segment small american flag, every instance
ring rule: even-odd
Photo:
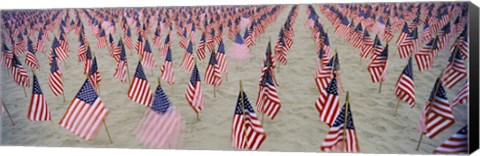
[[[37,78],[35,74],[33,76],[33,82],[32,95],[29,108],[28,115],[28,119],[34,121],[51,121],[51,115],[46,101]]]
[[[232,122],[232,128],[231,137],[232,145],[234,149],[242,149],[257,150],[262,144],[267,137],[262,125],[249,101],[247,96],[243,90],[241,90],[238,98]]]
[[[275,118],[281,108],[281,105],[278,94],[277,95],[277,90],[273,81],[272,74],[271,76],[270,71],[271,71],[268,66],[263,75],[262,80],[260,84],[259,92],[256,105],[257,107],[257,111],[268,115],[272,121]]]
[[[137,39],[136,45],[135,48],[137,50],[137,54],[139,54],[142,58],[143,56],[145,44],[143,40],[143,38],[140,34]]]
[[[105,30],[104,32],[103,28],[98,36],[96,36],[97,40],[97,45],[96,43],[97,48],[103,48],[107,46],[107,40]]]
[[[158,66],[157,65],[154,58],[150,44],[148,40],[146,40],[145,43],[144,51],[142,56],[142,60],[141,61],[143,66],[148,69],[154,69]]]
[[[160,85],[158,85],[155,94],[152,105],[145,113],[138,126],[135,132],[136,134],[136,138],[140,140],[143,144],[151,148],[174,148],[179,143],[179,139],[183,134],[184,123],[180,114],[172,105],[167,96],[164,92]]]
[[[384,35],[384,41],[388,43],[393,37],[394,33],[393,35],[393,32],[391,24],[390,19],[387,19],[385,26]]]
[[[320,117],[321,121],[325,122],[327,125],[331,127],[335,120],[335,115],[336,117],[339,110],[339,104],[337,80],[336,75],[333,75],[333,77],[328,85],[325,89],[320,92],[320,96],[316,102],[315,105],[317,110],[320,115]]]
[[[171,41],[170,35],[171,31],[170,33],[166,35],[165,40],[163,46],[162,44],[161,53],[162,53],[161,56],[164,57],[167,55],[167,52],[170,47],[170,39]]]
[[[384,81],[386,78],[387,69],[388,65],[388,43],[386,46],[380,54],[374,56],[370,62],[368,64],[368,70],[370,74],[372,81],[372,82],[376,83]]]
[[[445,74],[443,75],[442,82],[443,80],[445,86],[450,89],[455,86],[455,85],[466,77],[468,72],[467,71],[464,60],[461,56],[461,53],[459,48],[455,48],[453,52],[452,52],[447,65],[445,68]]]
[[[283,34],[284,30],[282,29],[279,34],[279,38],[274,48],[276,59],[280,62],[285,65],[287,62],[287,48],[285,42],[284,36]]]
[[[374,40],[373,49],[373,53],[372,57],[373,59],[376,55],[380,55],[384,50],[384,49],[378,35],[376,35]]]
[[[123,83],[127,82],[127,77],[129,73],[127,73],[127,67],[128,65],[126,55],[125,48],[121,39],[119,41],[115,50],[116,51],[114,57],[115,58],[119,57],[118,58],[117,63],[114,75],[114,77],[118,79]]]
[[[336,117],[336,118],[321,146],[321,151],[352,152],[359,152],[359,144],[356,133],[354,125],[352,113],[349,106],[344,105]]]
[[[249,32],[248,28],[247,27],[244,33],[244,36],[243,37],[245,41],[245,43],[249,48],[253,46],[255,41],[254,42],[253,36]]]
[[[94,139],[99,129],[101,124],[109,113],[101,99],[96,92],[92,85],[88,79],[86,79],[80,90],[72,101],[63,117],[62,118],[59,123],[61,126],[67,129],[86,140],[90,140]]]
[[[181,67],[185,70],[189,72],[192,71],[194,64],[193,46],[193,45],[191,41],[190,41],[188,45],[188,49],[187,47],[186,52],[184,56],[183,60],[181,64]]]
[[[160,49],[162,45],[162,40],[160,34],[161,33],[158,27],[156,28],[158,29],[155,29],[153,40],[153,47],[157,48],[155,49]]]
[[[397,95],[397,99],[402,100],[406,102],[410,105],[411,108],[413,108],[415,104],[415,94],[414,83],[412,65],[412,58],[408,59],[408,63],[403,70],[397,81],[395,85],[396,90],[395,93]]]
[[[421,118],[418,125],[417,129],[423,134],[427,135],[431,140],[440,133],[455,123],[455,120],[449,103],[447,97],[442,81],[441,81],[439,77],[436,81],[429,98],[422,112]]]
[[[205,37],[205,33],[202,33],[202,34],[198,47],[196,52],[197,56],[200,59],[198,60],[203,60],[205,57],[205,43],[206,45]]]
[[[361,50],[360,57],[363,58],[367,58],[369,54],[373,51],[373,46],[374,42],[370,36],[369,32],[366,30],[364,30],[363,41],[363,46]]]
[[[19,32],[15,41],[15,43],[13,47],[13,52],[16,54],[21,54],[25,52],[26,50],[26,45],[23,43],[25,42],[22,34],[20,33]]]
[[[457,38],[452,46],[450,51],[453,53],[454,49],[454,48],[458,47],[460,50],[461,54],[463,58],[463,59],[467,59],[469,55],[469,46],[468,39],[469,41],[468,34],[466,26],[462,32]]]
[[[78,56],[78,62],[82,62],[86,61],[87,47],[88,46],[85,42],[85,40],[83,40],[82,36],[84,35],[80,34],[79,45],[77,56]]]
[[[27,52],[25,60],[26,65],[33,68],[38,69],[40,67],[37,59],[35,55],[35,52],[32,44],[34,43],[29,39],[28,38],[27,51]]]
[[[206,68],[205,77],[205,82],[208,84],[212,85],[216,88],[218,88],[222,82],[222,78],[221,80],[222,75],[221,75],[218,62],[216,58],[216,54],[215,52],[211,53],[211,54],[209,62]]]
[[[58,61],[58,62],[62,62],[68,58],[68,55],[61,46],[60,42],[58,41],[56,37],[54,37],[54,38],[51,49],[50,50],[50,58],[51,60],[53,56],[53,50],[55,50],[55,57],[57,57]]]
[[[187,48],[187,42],[188,40],[186,28],[185,29],[184,27],[183,32],[181,36],[182,37],[180,41],[179,42],[180,47],[181,47],[185,49]]]
[[[17,83],[17,85],[20,85],[25,87],[29,87],[29,79],[28,74],[15,54],[13,54],[11,70],[12,76],[15,83]]]
[[[2,56],[1,60],[2,66],[7,67],[9,70],[12,64],[13,54],[4,42],[2,45]]]
[[[220,72],[227,73],[228,73],[227,62],[223,40],[220,40],[219,45],[217,51],[216,59],[217,59]]]
[[[202,90],[202,85],[201,83],[199,71],[196,65],[193,68],[191,77],[190,78],[187,89],[186,90],[185,97],[188,103],[193,109],[196,113],[200,112],[203,109],[204,105],[204,100]]]
[[[92,61],[91,68],[90,68],[88,77],[90,80],[90,81],[94,87],[94,88],[98,89],[100,81],[101,81],[101,76],[99,70],[98,72],[97,60],[95,56]]]
[[[430,27],[430,23],[427,21],[424,25],[422,33],[421,42],[423,43],[428,41],[432,39],[433,37],[433,33],[431,31]]]
[[[468,153],[468,127],[467,125],[462,128],[456,133],[454,134],[447,140],[433,151],[433,153],[438,154],[455,154],[464,153],[464,154]]]
[[[63,93],[64,89],[63,88],[63,83],[62,74],[57,62],[56,57],[56,52],[54,49],[52,52],[52,60],[50,65],[49,81],[49,85],[51,89],[55,96],[57,96]]]
[[[150,87],[149,83],[143,69],[141,62],[139,62],[137,66],[134,78],[131,83],[130,87],[128,91],[128,96],[132,101],[148,107],[151,107],[152,95],[153,97]]]
[[[43,31],[44,30],[40,29],[38,35],[37,41],[35,45],[34,50],[36,52],[40,51],[45,54],[46,52],[44,47],[45,43],[45,39],[44,41],[43,37],[44,39],[43,35]]]
[[[109,34],[109,41],[108,39],[109,43],[108,50],[110,56],[113,56],[114,51],[116,46],[115,43],[114,39],[112,35],[113,34]]]
[[[405,21],[405,23],[397,41],[397,43],[396,41],[398,52],[401,59],[406,58],[410,55],[412,48],[413,43],[412,45],[413,39],[411,35],[410,37],[411,32],[409,31],[407,23]]]
[[[467,80],[460,90],[458,92],[453,101],[451,106],[452,108],[459,104],[466,103],[468,102],[469,92],[469,84],[468,80]]]
[[[424,45],[422,49],[420,49],[416,54],[415,52],[415,57],[419,71],[426,71],[430,69],[433,63],[433,61],[435,57],[435,51],[437,48],[437,40],[436,38],[431,40],[425,45]]]
[[[69,44],[68,39],[65,39],[66,34],[62,31],[59,36],[59,40],[58,40],[60,44],[61,50],[62,48],[62,53],[68,54],[69,52],[69,46],[68,46]]]
[[[172,59],[172,53],[170,48],[168,48],[164,63],[163,64],[161,68],[161,78],[166,81],[170,84],[173,85],[174,83],[174,75]]]
[[[92,54],[90,47],[87,47],[86,58],[84,65],[84,75],[87,75],[89,73],[91,66],[93,57]]]
[[[134,47],[135,47],[131,38],[131,31],[129,26],[127,26],[127,30],[126,34],[123,35],[124,44],[126,45],[128,49],[134,49]]]
[[[206,45],[208,50],[211,52],[214,52],[215,48],[214,42],[215,30],[216,29],[212,29],[207,37]]]

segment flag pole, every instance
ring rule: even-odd
[[[243,125],[242,123],[244,135],[246,142],[245,144],[248,144],[248,138],[246,132],[246,128],[245,123],[246,125],[245,111],[244,113],[245,109],[244,96],[242,80],[239,81],[240,87],[240,96],[242,105],[242,109]]]
[[[110,135],[107,124],[105,123],[105,119],[102,121],[105,127],[106,132],[108,136],[110,144],[114,143],[113,142]]]
[[[50,122],[53,132],[56,133],[56,128],[55,130],[54,124],[52,120],[50,120]]]
[[[27,93],[25,87],[26,86],[22,86],[23,88],[23,92],[24,90],[25,97],[27,97]]]
[[[200,113],[196,111],[195,110],[196,114],[197,121],[200,121],[199,114]],[[194,58],[194,65],[196,66],[197,65],[197,61],[195,57]]]
[[[346,100],[344,118],[343,134],[343,139],[342,144],[343,142],[343,147],[345,147],[346,143],[346,133],[347,123],[347,119],[349,104],[349,91],[347,91],[346,96]]]
[[[394,115],[395,117],[398,111],[399,105],[401,101],[401,100],[397,98],[397,102],[396,109]]]
[[[0,102],[1,100],[2,105],[5,109],[6,113],[7,113],[12,124],[12,126],[15,126],[15,124],[11,116],[11,115],[8,110],[3,100],[4,99],[0,97]]]
[[[425,133],[421,132],[421,135],[418,142],[416,150],[418,151],[420,146],[422,142],[422,139],[424,134]],[[435,91],[433,95],[434,97],[434,99],[439,89],[440,85],[440,83],[439,83],[435,85]],[[426,117],[425,121],[426,119],[427,121],[428,116],[429,112],[430,114],[431,108],[432,107],[429,107],[425,115]],[[440,80],[443,75],[445,70],[445,67],[441,72],[439,76]]]

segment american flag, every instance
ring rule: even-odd
[[[131,27],[127,26],[127,30],[126,34],[123,35],[123,39],[124,43],[127,47],[129,49],[134,49],[134,47],[135,47],[131,38],[131,33],[130,28]]]
[[[373,49],[373,53],[372,57],[373,59],[376,55],[380,55],[384,50],[384,49],[378,35],[376,35],[374,40]]]
[[[84,75],[87,75],[89,73],[91,66],[93,57],[90,47],[87,47],[86,58],[84,65]]]
[[[164,57],[167,55],[167,52],[170,47],[170,42],[171,38],[170,37],[170,33],[166,35],[164,43],[162,46],[161,53],[162,53],[161,56]]]
[[[35,55],[35,52],[33,48],[33,42],[29,39],[28,38],[27,51],[27,52],[25,60],[26,65],[33,68],[38,69],[40,67],[37,59]]]
[[[386,78],[387,68],[388,64],[388,43],[386,46],[380,54],[378,54],[374,55],[372,59],[368,64],[368,70],[370,74],[372,81],[372,82],[376,83],[384,81]]]
[[[332,57],[329,59],[327,59],[323,51],[320,51],[319,56],[320,58],[323,54],[324,61],[322,66],[319,61],[316,72],[315,80],[319,93],[322,93],[326,89],[329,84],[332,77],[333,76],[332,73],[334,73],[338,67],[339,62],[337,57],[336,56]]]
[[[359,144],[356,133],[354,125],[352,113],[350,109],[350,105],[346,106],[348,104],[345,104],[340,111],[336,117],[334,122],[330,129],[321,146],[321,151],[354,152],[359,152]]]
[[[207,37],[206,45],[208,50],[211,52],[214,52],[215,48],[214,42],[215,30],[216,29],[212,29]]]
[[[181,62],[181,67],[185,70],[190,72],[191,71],[192,71],[194,64],[193,46],[193,45],[191,41],[190,41],[188,45],[188,49],[187,47],[186,52],[183,59],[182,64]]]
[[[23,43],[25,42],[22,34],[20,33],[18,33],[17,38],[16,38],[14,46],[12,51],[14,52],[12,53],[19,54],[24,53],[26,50],[26,45]]]
[[[2,62],[2,66],[7,67],[9,70],[10,68],[12,63],[13,55],[13,54],[4,42],[2,45],[2,56],[1,60],[2,58],[1,64]]]
[[[449,41],[452,36],[451,30],[450,23],[447,23],[444,27],[437,32],[438,40],[438,47],[440,50],[444,48],[444,46],[449,44]]]
[[[191,42],[195,43],[196,37],[195,33],[196,31],[195,25],[192,25],[189,37],[190,41],[193,41]]]
[[[468,153],[468,127],[467,125],[462,128],[456,133],[454,134],[447,140],[433,151],[433,153],[438,154],[455,154],[464,153],[464,154]]]
[[[77,55],[78,57],[78,62],[82,62],[86,61],[87,47],[88,46],[85,42],[85,40],[83,40],[81,36],[83,35],[81,33],[80,35],[79,46]]]
[[[328,85],[325,89],[320,92],[320,96],[317,100],[315,104],[315,106],[319,114],[321,121],[325,122],[327,125],[331,127],[335,120],[335,115],[336,117],[339,110],[339,101],[338,92],[337,79],[336,75],[333,75],[333,77]]]
[[[153,47],[157,48],[155,49],[160,49],[162,45],[162,41],[159,28],[157,28],[154,33],[153,42]]]
[[[61,126],[67,129],[86,140],[90,140],[94,139],[100,127],[100,125],[105,119],[109,112],[100,98],[93,87],[93,86],[88,79],[86,79],[80,90],[72,101],[63,117],[62,118],[59,123]]]
[[[279,38],[274,48],[276,59],[280,62],[285,65],[287,62],[287,49],[284,38],[283,31],[282,29],[279,34]]]
[[[62,32],[59,36],[59,40],[58,40],[60,44],[61,50],[62,48],[62,53],[68,54],[69,52],[69,46],[68,46],[69,44],[68,39],[65,39],[65,35],[66,36],[63,32],[62,30]]]
[[[107,40],[106,35],[104,30],[102,29],[99,35],[97,37],[96,35],[97,41],[97,45],[96,43],[97,48],[103,48],[107,46]]]
[[[51,121],[51,115],[46,101],[37,78],[35,74],[33,76],[33,82],[32,95],[29,108],[28,114],[28,118],[29,120],[38,121]]]
[[[160,85],[158,85],[155,94],[152,105],[145,113],[135,131],[136,135],[136,138],[140,140],[143,144],[151,148],[174,148],[178,143],[183,131],[184,123],[180,114],[171,103],[166,95]]]
[[[219,45],[217,51],[216,59],[217,59],[220,72],[227,73],[228,73],[227,62],[223,40],[220,40]]]
[[[388,43],[393,37],[394,33],[393,35],[393,32],[391,24],[390,19],[387,19],[385,26],[384,35],[384,41]]]
[[[101,80],[101,76],[99,70],[98,72],[97,60],[95,56],[92,61],[91,68],[90,68],[88,77],[90,80],[90,81],[94,87],[94,88],[98,89],[99,85],[99,83]]]
[[[453,101],[451,106],[452,108],[459,104],[466,103],[468,102],[469,92],[469,83],[467,80],[464,85],[462,87],[458,92]]]
[[[193,68],[192,72],[185,95],[185,97],[188,103],[193,109],[196,113],[200,112],[203,109],[204,105],[204,100],[202,91],[202,87],[199,71],[196,64]]]
[[[114,51],[116,46],[115,43],[114,39],[112,35],[113,34],[109,34],[109,38],[108,42],[109,40],[109,44],[108,51],[110,56],[113,56]]]
[[[222,75],[221,75],[218,62],[216,58],[216,54],[214,51],[211,55],[209,62],[206,68],[205,77],[205,83],[212,85],[216,88],[218,88],[222,82],[222,78],[221,80]]]
[[[51,60],[53,58],[52,54],[53,56],[53,52],[55,49],[55,57],[57,57],[58,61],[61,62],[62,62],[68,58],[68,55],[61,46],[59,42],[55,36],[54,38],[51,49],[50,50],[50,58]]]
[[[243,36],[245,43],[249,48],[253,46],[254,44],[253,36],[251,35],[250,34],[247,28],[246,29],[244,33],[244,36]]]
[[[12,75],[13,79],[17,85],[20,85],[25,87],[29,87],[29,79],[28,74],[15,54],[13,54],[11,70]]]
[[[142,61],[141,59],[142,65],[146,68],[150,69],[154,69],[158,66],[157,65],[154,58],[151,47],[148,40],[145,41],[144,51],[142,57]]]
[[[268,115],[272,121],[275,118],[281,108],[281,105],[278,94],[277,95],[277,90],[273,81],[272,75],[270,73],[271,69],[268,69],[272,67],[267,67],[262,76],[262,79],[259,87],[259,91],[257,100],[256,104],[257,108],[257,111]]]
[[[137,40],[135,48],[137,50],[137,54],[139,54],[142,58],[143,56],[145,44],[143,40],[143,36],[139,35],[137,39]]]
[[[187,42],[188,40],[186,28],[185,27],[181,36],[181,40],[179,42],[180,47],[184,48],[185,50],[187,47]]]
[[[41,28],[38,33],[38,37],[35,45],[34,50],[36,52],[40,51],[45,54],[45,52],[46,52],[44,47],[45,43],[45,39],[44,41],[43,37],[44,39],[43,35],[43,31]]]
[[[434,55],[436,48],[437,50],[437,40],[436,38],[431,40],[425,45],[424,45],[422,49],[420,49],[416,54],[415,52],[415,57],[419,71],[426,71],[430,69],[433,63],[433,61],[435,54]]]
[[[249,58],[249,48],[248,48],[240,34],[241,33],[237,33],[237,34],[235,37],[235,39],[231,44],[228,50],[228,52],[232,58],[236,59],[237,60],[245,60]]]
[[[151,107],[152,95],[153,97],[150,87],[149,83],[143,69],[141,62],[139,62],[137,66],[134,78],[131,83],[130,87],[128,91],[128,96],[132,101],[148,107]]]
[[[423,43],[428,41],[432,39],[433,37],[433,33],[431,31],[429,22],[427,21],[424,25],[422,33],[422,36],[420,41]]]
[[[52,54],[52,56],[53,54],[50,68],[49,79],[49,85],[51,89],[55,96],[57,96],[63,93],[64,90],[63,85],[62,73],[58,65],[58,63],[56,59],[56,50],[53,50]]]
[[[412,45],[413,47],[412,41],[413,43],[413,36],[410,36],[411,32],[409,31],[407,23],[405,21],[405,23],[397,41],[397,43],[396,41],[398,52],[401,59],[406,58],[410,56],[410,52],[411,54],[413,49]]]
[[[402,100],[406,102],[410,105],[411,108],[413,108],[415,104],[415,94],[414,83],[412,65],[412,58],[409,58],[408,63],[403,70],[397,81],[395,85],[396,90],[395,93],[397,95],[397,99]]]
[[[219,30],[218,28],[218,32],[214,38],[215,42],[215,43],[220,44],[220,43],[223,39],[223,25],[220,25]]]
[[[123,44],[122,40],[119,40],[117,47],[115,51],[118,51],[118,55],[113,55],[115,56],[115,59],[118,56],[118,59],[114,75],[114,77],[118,79],[122,82],[124,83],[127,82],[127,77],[129,73],[127,73],[127,67],[128,65],[126,55],[125,48]]]
[[[461,54],[463,58],[463,59],[467,59],[469,55],[469,46],[468,39],[469,41],[467,29],[465,25],[465,29],[462,32],[457,38],[452,46],[450,51],[453,53],[454,49],[454,48],[458,47],[460,50]]]
[[[196,52],[197,56],[200,59],[198,60],[203,60],[205,57],[205,43],[206,45],[205,37],[205,33],[202,33],[202,34],[198,47]]]
[[[423,134],[427,136],[432,139],[440,133],[455,123],[455,120],[442,82],[439,77],[436,81],[429,98],[422,112],[421,118],[418,125],[417,129]]]
[[[449,62],[445,68],[445,74],[443,75],[442,82],[443,80],[445,86],[450,89],[455,86],[455,85],[466,77],[468,72],[467,71],[464,60],[461,56],[461,54],[459,48],[455,48],[454,52],[450,54]]]
[[[266,138],[267,137],[262,125],[249,101],[247,96],[243,90],[241,90],[238,98],[232,122],[232,126],[231,139],[233,148],[239,150],[241,149],[258,150]]]
[[[166,81],[170,84],[173,85],[174,83],[174,75],[172,59],[172,53],[170,47],[169,47],[166,55],[165,60],[161,68],[161,78]]]
[[[363,41],[363,47],[361,49],[360,57],[363,58],[367,58],[370,52],[371,53],[373,50],[373,46],[374,42],[370,36],[369,32],[366,30],[364,30]]]

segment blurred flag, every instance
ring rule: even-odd
[[[466,103],[468,102],[469,92],[469,81],[467,80],[460,90],[459,90],[454,99],[451,106],[452,108],[459,104]]]
[[[181,64],[181,67],[185,70],[189,72],[192,71],[194,64],[193,46],[193,45],[191,41],[190,41],[188,45],[188,49],[187,47],[186,52],[184,56],[183,60]]]
[[[249,48],[248,48],[240,34],[241,33],[237,33],[237,34],[235,37],[235,39],[231,44],[228,50],[229,55],[236,60],[245,60],[249,58]]]
[[[33,76],[33,81],[32,96],[30,102],[28,113],[28,119],[34,121],[51,121],[51,115],[46,101],[44,96],[37,78],[35,74]]]
[[[377,83],[384,81],[386,78],[387,69],[388,65],[388,43],[386,46],[380,54],[376,54],[368,64],[368,70],[370,74],[372,81],[372,82]]]
[[[462,128],[456,133],[454,134],[447,140],[433,151],[433,153],[438,154],[458,154],[462,153],[464,154],[468,153],[468,127],[467,125]]]
[[[193,68],[191,76],[189,81],[188,86],[186,90],[185,97],[188,103],[193,109],[196,113],[198,113],[203,109],[204,105],[204,100],[202,91],[202,87],[199,71],[196,64]]]
[[[141,61],[143,66],[148,69],[154,69],[158,66],[157,65],[154,58],[150,44],[148,40],[146,40],[145,43],[145,45]]]
[[[216,88],[218,88],[222,82],[222,75],[221,75],[217,59],[216,58],[216,53],[212,51],[209,62],[206,68],[205,77],[205,83],[212,85]]]
[[[227,62],[223,40],[220,40],[216,55],[216,59],[217,59],[220,72],[227,73],[228,73]]]
[[[29,39],[28,38],[27,51],[27,52],[25,60],[26,65],[32,68],[38,69],[40,67],[32,44],[34,43]]]
[[[29,87],[29,79],[28,74],[15,54],[13,54],[11,70],[12,76],[15,83],[20,86],[20,85],[24,87]]]
[[[167,53],[165,59],[165,60],[161,68],[161,78],[171,85],[175,84],[174,83],[174,75],[172,59],[172,53],[170,47],[168,47]]]
[[[58,65],[58,63],[56,59],[56,50],[53,50],[52,53],[52,60],[50,65],[49,80],[49,85],[51,89],[55,96],[57,96],[63,93],[64,89],[63,88],[63,84],[62,73]]]

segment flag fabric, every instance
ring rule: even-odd
[[[357,138],[356,131],[354,125],[352,113],[350,107],[352,106],[345,106],[348,104],[345,104],[337,115],[333,124],[330,128],[328,133],[323,142],[321,146],[321,150],[324,151],[348,152],[358,152],[360,151],[359,147],[359,143]]]
[[[238,98],[232,122],[232,126],[231,139],[233,148],[238,150],[245,149],[254,150],[258,150],[263,143],[267,136],[264,130],[262,125],[249,101],[247,96],[243,90],[241,90]]]
[[[228,73],[227,62],[223,40],[220,40],[218,44],[219,44],[216,55],[216,59],[218,62],[218,64],[220,72],[227,73]]]
[[[2,66],[7,67],[9,70],[12,65],[13,54],[4,42],[2,45],[2,55],[1,60],[2,58],[1,62]]]
[[[106,35],[104,30],[102,28],[102,30],[98,36],[96,36],[97,40],[97,45],[96,43],[97,48],[103,48],[107,46],[107,40]]]
[[[240,34],[241,33],[237,33],[237,34],[235,37],[234,43],[233,41],[227,51],[231,57],[235,59],[236,60],[245,60],[249,58],[249,48],[248,48]]]
[[[397,47],[400,58],[406,58],[410,55],[412,47],[411,48],[413,40],[412,36],[410,36],[411,32],[409,31],[407,23],[405,22],[404,26],[401,33],[400,34],[396,44],[397,44]]]
[[[189,72],[192,71],[194,64],[193,47],[193,45],[191,41],[190,41],[188,45],[188,49],[187,47],[186,52],[184,55],[183,60],[181,64],[182,69],[183,69]]]
[[[467,80],[465,83],[460,90],[459,90],[454,99],[451,106],[452,108],[459,104],[466,103],[468,102],[469,92],[469,83]]]
[[[179,42],[180,47],[184,48],[185,50],[187,47],[187,42],[188,40],[186,28],[185,27],[181,36],[182,37],[180,41]]]
[[[25,42],[22,34],[20,33],[19,32],[16,39],[18,40],[15,40],[13,48],[12,49],[14,50],[12,50],[14,54],[21,54],[25,52],[26,50],[26,45],[23,43]]]
[[[44,49],[45,41],[43,36],[43,32],[44,33],[42,29],[40,29],[38,33],[38,37],[36,43],[34,47],[34,51],[36,52],[40,51],[45,54],[45,47]]]
[[[388,65],[388,43],[387,45],[380,54],[374,56],[370,62],[368,64],[368,70],[370,74],[372,81],[372,82],[377,83],[384,81],[386,78],[386,73]]]
[[[150,108],[153,95],[152,94],[149,83],[143,69],[141,62],[139,62],[137,66],[135,74],[128,91],[128,96],[132,101],[148,107]]]
[[[148,147],[153,148],[174,148],[179,142],[183,134],[184,124],[182,118],[180,114],[171,103],[166,95],[160,85],[158,85],[155,94],[151,107],[147,109],[143,117],[140,121],[135,131],[137,140],[138,138],[142,143]]]
[[[98,132],[100,126],[107,116],[109,112],[102,100],[98,95],[92,85],[87,78],[79,91],[70,104],[66,112],[58,124],[63,127],[86,140],[93,140]]]
[[[11,70],[11,73],[14,81],[17,85],[25,87],[29,87],[29,83],[30,79],[29,80],[28,74],[23,66],[15,54],[13,54]]]
[[[170,47],[170,33],[166,35],[164,43],[162,46],[161,52],[162,52],[161,56],[164,57],[167,55],[167,52]]]
[[[135,48],[137,50],[137,54],[139,54],[142,58],[143,56],[145,44],[143,40],[143,38],[140,34],[137,39],[137,40]]]
[[[287,49],[283,33],[283,30],[281,30],[279,36],[277,43],[275,45],[274,50],[276,58],[278,61],[285,65],[287,62]]]
[[[110,56],[113,56],[114,51],[116,46],[114,40],[113,36],[111,35],[113,34],[109,34],[109,40],[108,38],[109,43],[108,50]]]
[[[89,73],[91,66],[93,58],[93,57],[90,47],[87,47],[86,58],[84,65],[84,75],[87,75]]]
[[[144,49],[141,61],[143,66],[148,69],[154,69],[158,66],[157,65],[154,58],[150,44],[148,40],[145,41]]]
[[[337,79],[336,75],[333,75],[333,77],[328,85],[325,89],[320,92],[320,96],[317,100],[315,104],[315,106],[319,114],[320,119],[324,122],[330,127],[334,124],[335,118],[336,117],[339,110],[339,103]]]
[[[209,84],[215,87],[216,88],[218,88],[222,82],[222,78],[221,80],[222,75],[221,75],[217,59],[216,58],[216,53],[212,51],[209,62],[206,68],[205,76],[205,83]]]
[[[445,84],[444,85],[448,88],[450,89],[455,86],[455,85],[466,77],[467,77],[467,73],[468,73],[466,68],[464,59],[462,58],[461,53],[459,48],[455,48],[454,52],[452,52],[447,65],[445,68],[445,73],[443,76],[442,80]]]
[[[417,129],[423,134],[432,139],[439,134],[455,123],[454,117],[444,88],[443,83],[439,77],[436,81],[429,98],[422,112],[421,118],[418,125]]]
[[[397,99],[407,102],[410,106],[410,108],[413,108],[415,104],[415,94],[414,83],[412,65],[412,58],[408,59],[408,63],[403,70],[397,81],[395,85],[395,93],[397,97]]]
[[[87,49],[88,45],[85,43],[85,39],[84,41],[82,35],[80,34],[79,44],[77,56],[78,56],[78,62],[82,62],[86,61]]]
[[[464,153],[464,154],[468,153],[468,127],[467,125],[462,128],[456,133],[454,134],[438,147],[433,151],[433,153],[438,154],[455,154]]]
[[[279,98],[275,84],[274,84],[270,68],[272,67],[267,67],[262,76],[262,79],[259,87],[259,91],[257,101],[256,103],[257,111],[261,113],[267,114],[268,117],[272,120],[274,120],[281,108],[281,104]]]
[[[52,43],[52,48],[50,50],[50,60],[52,59],[53,51],[54,49],[56,54],[55,58],[56,56],[58,61],[58,62],[62,62],[68,58],[68,55],[61,46],[59,41],[58,41],[56,37],[54,37],[54,39]]]
[[[52,59],[50,67],[49,80],[49,85],[51,89],[55,96],[57,96],[64,93],[62,92],[64,91],[63,84],[62,73],[58,65],[58,63],[56,59],[56,54],[55,50],[51,53],[53,53]]]
[[[32,96],[30,102],[28,114],[28,119],[32,121],[51,121],[51,115],[46,101],[44,96],[37,78],[35,74],[33,75],[33,79]]]
[[[115,51],[119,51],[120,52],[114,52],[119,54],[113,55],[118,57],[118,59],[114,75],[114,77],[118,79],[123,83],[127,82],[127,77],[129,73],[127,73],[127,67],[128,65],[126,55],[125,48],[123,45],[123,44],[122,40],[119,40],[118,44]]]
[[[435,57],[435,51],[437,48],[437,40],[436,38],[431,40],[425,45],[424,45],[422,49],[420,49],[416,54],[415,52],[415,57],[417,64],[418,70],[421,71],[426,71],[430,69],[433,63],[434,55]]]
[[[363,58],[367,58],[368,56],[373,50],[374,41],[372,40],[368,31],[366,30],[364,30],[363,41],[363,45],[361,49],[360,57]]]
[[[174,73],[173,69],[172,54],[170,47],[168,47],[167,53],[165,59],[165,60],[161,68],[161,78],[171,85],[175,84],[174,83]]]
[[[202,90],[202,85],[201,83],[199,71],[196,65],[193,68],[192,72],[185,95],[185,97],[188,103],[193,109],[196,113],[198,113],[203,109],[204,105],[204,100]]]
[[[92,61],[91,67],[89,72],[88,77],[89,78],[91,83],[96,90],[98,90],[99,85],[98,85],[101,80],[101,76],[99,70],[98,72],[97,60],[95,56]]]
[[[215,50],[214,39],[215,33],[215,29],[213,29],[209,32],[211,33],[207,36],[206,46],[209,51],[212,52]]]
[[[202,33],[202,34],[198,47],[196,52],[197,56],[200,59],[198,60],[203,60],[205,57],[205,43],[206,45],[205,37],[205,33]]]
[[[123,35],[123,40],[125,45],[126,45],[128,49],[133,49],[135,47],[131,38],[131,34],[130,27],[126,26],[128,27],[127,30],[126,34]]]
[[[28,38],[27,51],[27,52],[25,60],[26,65],[32,68],[38,69],[40,66],[38,62],[37,57],[36,57],[34,49],[32,44],[34,43],[29,39]]]

